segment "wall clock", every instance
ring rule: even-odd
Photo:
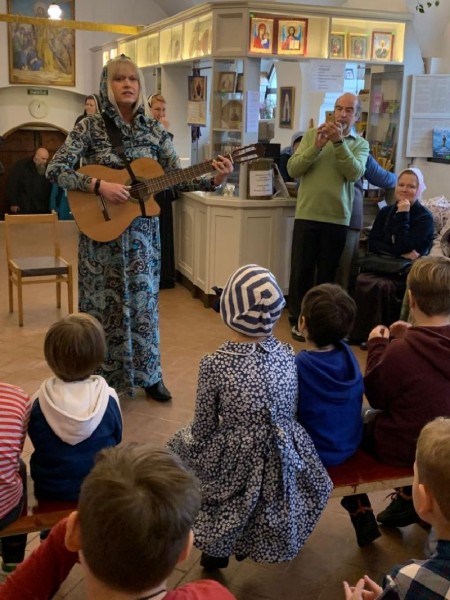
[[[37,119],[41,119],[46,117],[48,113],[48,107],[46,101],[41,99],[33,99],[29,104],[28,108],[30,113],[33,118]]]

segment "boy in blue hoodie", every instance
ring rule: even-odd
[[[28,433],[34,447],[30,463],[31,476],[34,481],[35,496],[40,499],[67,501],[77,501],[82,481],[92,468],[95,456],[99,450],[119,444],[122,437],[122,420],[118,397],[114,389],[109,386],[103,377],[93,374],[103,362],[106,348],[104,332],[98,320],[84,312],[67,316],[51,326],[45,337],[44,352],[47,363],[55,375],[45,380],[33,397]]]
[[[307,292],[302,302],[299,329],[306,338],[308,346],[295,357],[299,387],[298,419],[310,436],[324,465],[329,466],[340,464],[354,454],[361,442],[363,430],[363,425],[361,413],[363,397],[363,378],[357,361],[350,347],[342,341],[352,329],[356,311],[355,302],[339,285],[325,283],[314,287]]]

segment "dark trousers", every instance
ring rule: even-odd
[[[172,189],[168,189],[159,193],[154,196],[155,201],[159,204],[161,210],[159,216],[161,255],[160,289],[171,288],[175,287],[175,266],[174,243],[173,218],[172,203],[176,197]]]
[[[19,535],[11,536],[2,538],[1,541],[3,561],[6,564],[16,564],[22,562],[24,558],[27,539],[27,534],[21,534]],[[20,464],[19,473],[23,483],[23,495],[21,500],[17,506],[3,517],[0,520],[0,530],[4,528],[17,519],[21,515],[24,504],[26,505],[27,501],[27,479],[25,463],[20,459]]]
[[[296,325],[300,314],[301,303],[306,292],[317,284],[335,282],[336,275],[341,255],[345,245],[348,230],[348,226],[299,219],[295,219],[294,226],[292,248],[288,306],[290,314],[289,319],[292,325]]]

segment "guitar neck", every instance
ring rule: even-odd
[[[148,194],[153,194],[163,190],[174,185],[192,180],[213,170],[212,163],[213,163],[212,159],[199,164],[182,169],[178,169],[174,171],[161,176],[156,177],[145,181]]]

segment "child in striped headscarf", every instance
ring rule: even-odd
[[[276,339],[272,332],[285,304],[284,296],[271,271],[254,264],[240,268],[230,277],[220,297],[220,310],[223,321],[233,332],[232,338],[224,343],[214,353],[203,356],[200,365],[195,415],[192,423],[175,434],[168,444],[194,472],[201,481],[202,506],[194,525],[194,544],[202,550],[201,565],[207,569],[225,568],[232,553],[240,561],[247,557],[259,562],[280,562],[290,560],[296,556],[316,524],[327,502],[332,485],[309,436],[295,419],[297,400],[297,379],[292,346]]]

